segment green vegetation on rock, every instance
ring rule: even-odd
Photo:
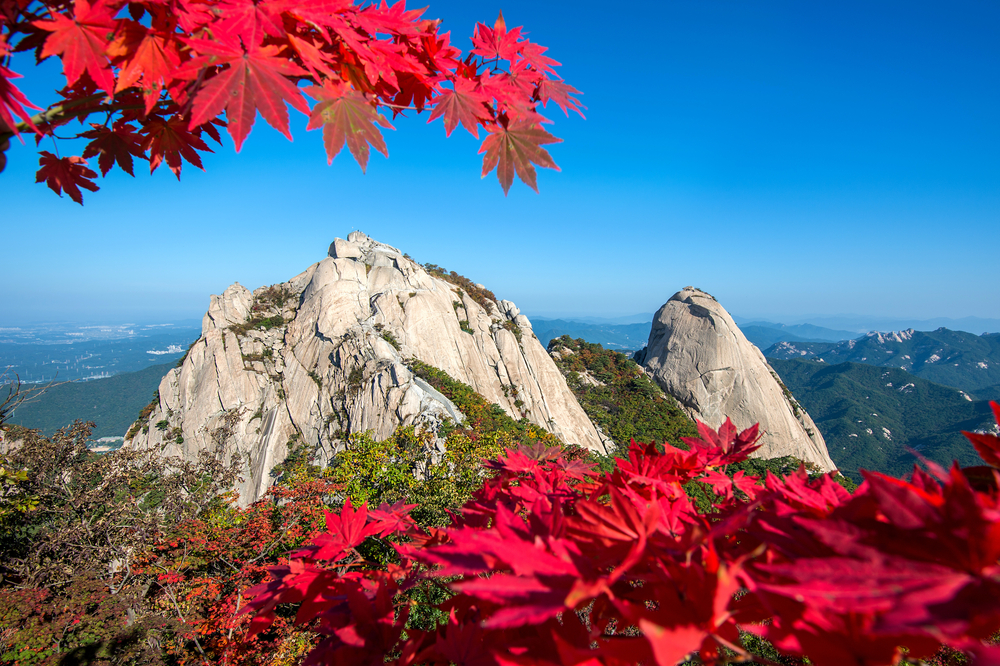
[[[451,283],[463,290],[476,302],[488,312],[490,311],[490,302],[496,303],[497,299],[493,292],[478,285],[466,277],[432,263],[428,263],[424,265],[425,270],[431,275]]]
[[[619,352],[604,349],[601,345],[563,336],[549,342],[548,351],[567,380],[568,385],[591,420],[621,448],[627,448],[631,440],[679,443],[681,437],[697,435],[693,421],[682,411],[673,398],[664,394],[633,360]]]

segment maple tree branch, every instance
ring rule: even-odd
[[[413,110],[418,112],[422,111],[411,105],[399,105],[388,102],[383,102],[381,101],[377,103],[381,106],[385,106],[391,108],[402,110]],[[427,107],[425,104],[425,110]]]
[[[73,117],[75,115],[79,115],[80,111],[70,113],[75,108],[106,97],[105,92],[93,95],[53,106],[31,117],[31,122],[36,126],[42,124]],[[25,120],[15,125],[15,130],[6,129],[0,132],[0,141],[15,135],[15,133],[21,133],[29,131],[31,127]]]

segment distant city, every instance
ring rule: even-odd
[[[54,381],[74,381],[106,378],[125,372],[133,372],[180,357],[201,332],[197,321],[189,321],[147,324],[125,323],[121,324],[67,323],[61,322],[12,327],[0,327],[0,380],[7,381],[18,379],[24,383],[42,383]]]

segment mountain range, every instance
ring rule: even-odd
[[[326,257],[287,282],[251,291],[236,283],[212,301],[198,338],[174,370],[170,364],[100,380],[54,387],[37,401],[20,406],[10,422],[50,432],[76,418],[98,421],[95,437],[124,435],[128,445],[193,458],[206,449],[247,463],[242,496],[249,502],[267,489],[271,468],[304,444],[323,461],[331,461],[355,432],[385,438],[401,427],[425,428],[439,440],[466,416],[427,377],[447,376],[515,420],[567,442],[606,452],[609,438],[621,439],[641,422],[629,392],[645,400],[670,397],[685,414],[717,428],[728,415],[740,429],[761,423],[764,457],[796,456],[822,470],[837,467],[854,476],[865,467],[903,475],[914,459],[906,446],[946,465],[954,457],[967,464],[978,459],[958,431],[988,426],[984,399],[1000,394],[1000,334],[975,335],[958,331],[876,333],[845,340],[852,332],[809,324],[786,325],[754,320],[739,326],[713,296],[689,286],[677,293],[647,322],[526,318],[515,305],[466,278],[432,264],[420,265],[398,250],[357,232],[333,242]],[[640,382],[633,366],[579,344],[583,340],[612,349],[632,351],[646,379]],[[569,385],[563,377],[585,356],[591,360]],[[662,429],[673,416],[658,415],[645,430]],[[556,338],[563,341],[558,349],[545,349]]]
[[[963,390],[973,397],[993,395],[1000,380],[1000,334],[990,333],[979,335],[941,328],[930,332],[907,330],[887,333],[873,332],[856,339],[839,342],[811,342],[785,341],[777,342],[765,350],[765,356],[774,359],[817,359],[829,364],[851,362],[902,369],[918,377]]]
[[[988,403],[983,400],[972,400],[964,392],[917,377],[899,368],[849,362],[830,364],[814,360],[781,360],[771,358],[770,363],[799,403],[809,412],[824,436],[831,456],[841,471],[860,483],[859,469],[875,470],[899,477],[908,475],[918,458],[909,449],[946,467],[956,460],[963,466],[983,464],[961,431],[986,430],[995,427]]]

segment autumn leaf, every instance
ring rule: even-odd
[[[92,124],[93,129],[80,136],[92,139],[85,149],[83,154],[84,158],[99,156],[98,162],[102,175],[106,175],[116,162],[128,174],[134,176],[133,169],[133,156],[145,159],[145,153],[141,146],[141,138],[136,132],[134,127],[126,123],[119,121],[110,128],[102,125]]]
[[[61,57],[68,86],[72,86],[85,70],[99,87],[112,96],[115,88],[115,78],[106,54],[106,49],[116,28],[113,11],[100,0],[92,5],[86,0],[75,0],[74,17],[70,18],[58,12],[52,12],[52,21],[34,21],[34,26],[52,33],[46,40],[41,53],[42,59],[56,54]]]
[[[82,206],[82,194],[78,188],[82,187],[92,192],[96,192],[99,188],[92,180],[98,175],[86,166],[87,162],[82,157],[76,156],[60,158],[46,151],[41,151],[40,156],[40,168],[37,172],[36,183],[45,181],[48,187],[61,196],[64,190],[73,200]]]
[[[145,114],[150,114],[159,99],[161,91],[174,76],[181,62],[176,40],[167,35],[147,29],[139,23],[129,22],[120,32],[119,39],[112,45],[122,51],[121,66],[115,91],[120,92],[140,82],[145,101]]]
[[[0,66],[0,126],[4,126],[15,132],[17,124],[13,115],[20,117],[25,123],[34,128],[31,118],[24,106],[40,111],[40,108],[32,104],[17,87],[8,80],[19,76],[10,70]]]
[[[463,77],[458,77],[453,81],[453,90],[445,90],[437,97],[435,106],[428,120],[430,122],[443,115],[446,133],[448,137],[459,123],[475,137],[479,138],[478,129],[480,121],[490,119],[490,115],[485,105],[489,100],[487,96],[477,91],[475,82]]]
[[[573,87],[560,80],[543,79],[538,85],[538,94],[543,107],[547,105],[548,101],[553,101],[561,107],[568,118],[569,109],[573,110],[583,118],[585,117],[581,110],[585,107],[571,96],[583,94]]]
[[[517,56],[519,51],[520,27],[508,31],[501,11],[492,29],[482,23],[478,23],[472,41],[474,47],[470,53],[480,55],[489,60],[498,58],[513,61]]]
[[[343,84],[329,83],[323,87],[313,86],[306,89],[306,93],[318,101],[312,111],[307,130],[322,128],[329,165],[346,143],[364,173],[369,159],[369,144],[388,158],[388,152],[383,137],[376,124],[389,129],[395,129],[388,121],[372,107],[364,95]]]
[[[528,41],[524,41],[519,46],[519,51],[520,59],[513,65],[512,69],[521,69],[526,66],[530,66],[539,72],[555,74],[553,67],[562,65],[559,62],[542,54],[549,49]]]
[[[24,107],[38,110],[42,110],[30,102],[26,97],[10,80],[21,76],[0,64],[0,127],[5,126],[16,133],[16,123],[14,116],[18,116],[33,130],[38,131]],[[0,35],[0,58],[6,57],[9,53],[5,35]]]
[[[990,434],[985,434],[963,431],[964,435],[973,445],[980,457],[992,467],[1000,468],[1000,437]],[[995,402],[991,402],[990,405],[997,423],[1000,424],[1000,403]]]
[[[210,78],[200,89],[194,97],[189,128],[193,128],[214,119],[225,109],[228,122],[228,130],[235,143],[235,149],[239,151],[254,122],[258,110],[268,123],[291,140],[286,102],[304,113],[309,114],[308,106],[296,87],[286,76],[307,74],[305,70],[280,54],[282,48],[272,45],[262,47],[252,46],[247,51],[234,42],[217,42],[201,39],[184,40],[200,55],[184,68],[183,74],[188,76],[210,66],[229,65],[229,67]]]
[[[290,3],[285,0],[266,0],[259,2],[252,0],[224,0],[219,7],[223,18],[213,27],[213,31],[218,31],[241,37],[244,45],[260,45],[265,35],[282,38],[286,33],[280,15]]]
[[[308,39],[301,39],[290,33],[287,37],[290,44],[315,79],[319,80],[324,77],[329,78],[334,78],[334,73],[330,68],[326,58],[318,46]]]
[[[416,37],[419,33],[415,23],[426,10],[426,6],[421,9],[407,10],[405,0],[401,0],[388,7],[385,0],[381,0],[379,5],[371,4],[356,15],[356,20],[360,28],[374,36],[378,33],[400,35],[406,37]]]
[[[141,130],[144,137],[141,149],[149,151],[150,173],[154,172],[164,160],[179,180],[182,164],[182,158],[203,170],[202,162],[196,150],[213,152],[197,134],[189,131],[185,120],[175,115],[168,120],[155,116],[146,123]]]
[[[511,186],[515,172],[519,178],[538,193],[534,164],[559,171],[560,170],[546,150],[540,147],[545,144],[562,142],[536,124],[525,121],[512,122],[508,128],[501,124],[491,129],[478,152],[485,153],[482,174],[483,178],[496,167],[498,179],[506,196]]]

